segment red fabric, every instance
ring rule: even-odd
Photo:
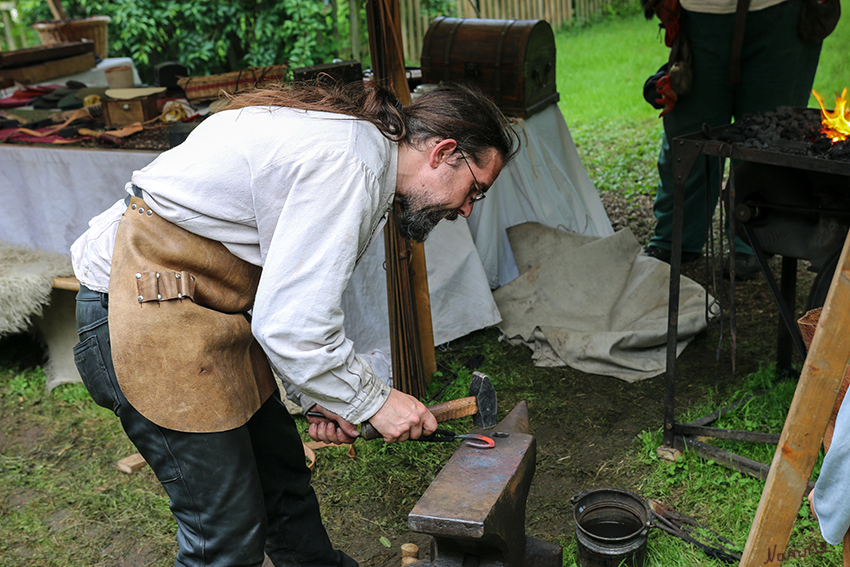
[[[668,47],[672,47],[674,41],[679,34],[680,30],[680,25],[678,19],[674,17],[669,20],[665,26],[665,45]]]
[[[680,29],[678,18],[680,11],[679,0],[663,0],[655,9],[655,13],[661,22],[659,26],[665,29],[665,45],[670,48],[679,33]]]
[[[55,144],[66,144],[79,142],[90,138],[90,136],[82,136],[71,139],[64,138],[56,134],[52,134],[41,137],[30,134],[18,128],[9,128],[5,129],[0,129],[0,142],[21,142],[32,143]],[[50,130],[49,128],[39,130],[39,132]]]
[[[61,87],[62,85],[49,84],[51,85],[27,86],[17,90],[9,97],[0,100],[0,108],[11,108],[25,106],[41,95],[48,94]]]

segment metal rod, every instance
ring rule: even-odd
[[[793,329],[797,330],[797,334],[802,342],[802,337],[796,325],[797,318],[796,314],[797,272],[797,259],[783,255],[780,276],[780,293],[786,305],[790,315],[790,319],[794,321]],[[781,313],[778,319],[777,348],[777,371],[785,373],[793,373],[792,361],[794,338]],[[805,351],[802,359],[805,360]]]
[[[806,360],[807,352],[799,330],[797,329],[795,319],[778,287],[771,271],[767,263],[763,252],[757,237],[754,232],[750,230],[746,223],[742,223],[742,227],[747,237],[751,244],[753,250],[779,310],[781,319],[789,333],[792,342],[802,360]]]
[[[759,392],[747,396],[743,399],[723,407],[703,417],[689,423],[686,425],[699,426],[704,426],[708,425],[716,420],[750,401],[752,399],[763,394],[765,392]]]
[[[707,437],[756,443],[775,444],[779,443],[780,434],[764,433],[725,429],[713,427],[698,426],[683,424],[677,424],[677,434],[702,436]]]
[[[672,447],[674,440],[675,416],[675,381],[678,329],[678,320],[680,289],[681,260],[684,207],[684,188],[685,182],[702,148],[700,143],[685,143],[678,140],[672,144],[674,191],[669,292],[668,313],[668,322],[665,383],[665,399],[663,437],[663,446]]]

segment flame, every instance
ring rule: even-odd
[[[812,91],[820,106],[822,119],[822,130],[824,134],[831,138],[833,142],[841,141],[847,139],[850,134],[850,109],[846,108],[848,90],[846,87],[840,96],[836,97],[835,111],[830,112],[825,109],[823,101],[821,97],[816,91]]]

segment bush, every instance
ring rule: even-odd
[[[340,51],[333,32],[335,22],[330,3],[316,0],[235,0],[228,2],[209,0],[77,0],[64,8],[71,19],[100,15],[112,17],[109,29],[110,53],[132,58],[143,80],[151,81],[152,67],[162,61],[178,61],[186,66],[193,75],[215,74],[255,66],[270,65],[288,61],[292,68],[330,61]],[[19,0],[20,22],[27,27],[40,20],[53,19],[44,0]]]

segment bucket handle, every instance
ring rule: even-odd
[[[574,506],[575,506],[577,502],[586,496],[592,491],[589,490],[585,490],[573,495],[570,499],[570,503]]]

